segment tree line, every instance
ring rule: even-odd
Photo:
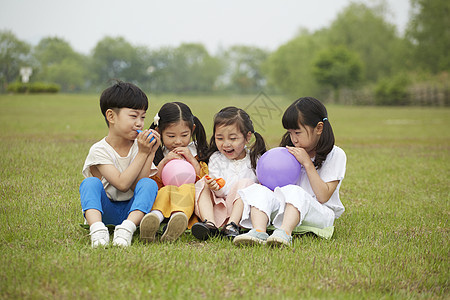
[[[412,12],[405,32],[400,34],[395,26],[388,21],[389,11],[384,1],[371,6],[360,3],[352,3],[342,10],[328,27],[312,32],[302,28],[295,37],[272,52],[257,47],[238,45],[223,49],[213,55],[200,43],[187,43],[174,47],[151,49],[146,46],[134,46],[122,37],[105,37],[99,41],[89,55],[77,53],[66,40],[58,37],[44,37],[35,47],[18,39],[12,31],[6,30],[0,31],[0,90],[6,92],[10,85],[20,81],[20,68],[26,66],[32,67],[31,81],[57,84],[63,92],[89,92],[102,90],[112,78],[132,82],[152,93],[189,93],[220,92],[253,93],[263,90],[291,95],[314,95],[340,102],[351,91],[353,96],[369,94],[371,101],[380,104],[408,104],[408,91],[425,82],[432,82],[448,97],[448,73],[450,66],[448,51],[450,47],[450,18],[446,17],[450,9],[450,2],[445,0],[411,0]]]

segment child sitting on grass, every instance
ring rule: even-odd
[[[154,121],[150,128],[155,129],[161,136],[161,146],[156,152],[154,160],[154,164],[158,166],[158,171],[157,175],[152,177],[158,184],[159,188],[158,194],[152,208],[151,212],[144,217],[140,225],[140,239],[146,242],[152,242],[156,241],[158,231],[162,222],[166,219],[168,219],[167,225],[161,237],[160,241],[165,242],[172,242],[178,239],[185,231],[187,227],[191,227],[198,219],[193,215],[194,209],[195,188],[193,183],[185,183],[180,186],[170,185],[164,186],[162,179],[162,171],[166,164],[174,159],[181,159],[186,161],[192,165],[195,170],[198,179],[204,176],[208,171],[206,163],[197,160],[203,158],[207,150],[206,134],[203,126],[200,120],[195,116],[187,105],[181,102],[170,102],[163,105],[154,119]]]
[[[241,219],[243,208],[243,203],[238,194],[238,190],[257,182],[255,170],[257,161],[266,150],[265,142],[262,136],[255,131],[250,117],[244,110],[234,107],[225,107],[214,116],[213,134],[211,138],[209,150],[206,160],[208,160],[209,175],[204,177],[196,183],[195,189],[196,193],[195,212],[201,221],[192,226],[192,233],[198,240],[206,240],[211,236],[219,234],[218,228],[222,226],[222,235],[231,239],[239,234],[240,230],[238,225]],[[221,178],[225,181],[224,186],[220,186],[216,179]],[[256,137],[254,143],[249,144],[252,136]]]
[[[245,207],[241,222],[242,227],[252,228],[248,233],[237,236],[232,242],[237,245],[267,244],[277,246],[292,245],[292,232],[301,225],[306,225],[319,230],[333,226],[334,220],[343,213],[344,207],[340,200],[339,191],[346,169],[346,155],[342,149],[334,145],[335,139],[325,106],[317,99],[310,97],[305,97],[297,100],[287,108],[282,119],[283,128],[287,129],[280,146],[285,146],[302,166],[302,174],[296,184],[287,185],[282,187],[276,187],[273,191],[263,185],[255,184],[239,191],[240,195]],[[267,227],[271,222],[276,229],[270,236],[266,233]]]
[[[116,225],[113,240],[113,246],[129,246],[136,228],[145,214],[149,212],[155,200],[158,188],[156,182],[148,177],[157,173],[157,169],[153,163],[154,155],[160,144],[160,136],[155,130],[144,130],[144,121],[148,105],[148,98],[141,89],[130,83],[118,82],[103,92],[100,98],[100,106],[108,127],[108,135],[91,147],[81,173],[86,177],[80,185],[81,206],[86,220],[90,228],[91,244],[92,248],[108,246],[110,238],[106,224]],[[139,134],[137,130],[143,130]]]

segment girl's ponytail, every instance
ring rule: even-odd
[[[164,157],[164,156],[162,148],[162,143],[158,148],[156,152],[155,153],[154,160],[153,158],[153,163],[157,166]],[[155,130],[156,126],[157,127],[153,121],[149,128]]]
[[[256,170],[257,161],[261,155],[263,155],[266,151],[266,145],[264,140],[262,136],[258,133],[254,131],[253,133],[255,137],[255,141],[253,145],[251,147],[249,155],[250,155],[251,165],[254,170]]]
[[[330,123],[329,122],[327,117],[324,117],[322,123],[323,121],[323,129],[320,138],[316,147],[316,154],[314,164],[318,170],[321,166],[322,166],[323,160],[324,162],[329,152],[333,149],[335,141],[334,134]]]
[[[193,119],[195,127],[193,134],[194,140],[196,145],[198,160],[203,161],[207,155],[208,147],[207,139],[205,130],[202,124],[199,119],[195,116],[193,116]]]

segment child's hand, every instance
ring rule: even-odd
[[[286,147],[288,150],[297,160],[302,166],[305,166],[312,163],[311,159],[309,155],[304,148],[286,146]]]
[[[195,168],[197,175],[200,171],[200,165],[199,165],[197,160],[192,154],[188,147],[178,147],[172,150],[172,151],[176,153],[181,156]]]
[[[187,161],[191,161],[191,160],[195,159],[191,152],[190,151],[187,147],[178,147],[172,150],[172,151],[184,157]]]
[[[138,134],[137,139],[139,151],[149,154],[157,143],[159,138],[159,133],[158,136],[158,140],[156,137],[157,132],[152,130],[143,130]]]
[[[183,159],[183,156],[180,155],[173,151],[170,151],[165,157],[164,159],[168,162],[171,160],[176,159]]]
[[[215,179],[210,177],[211,176],[205,175],[204,180],[205,178],[205,181],[208,185],[211,190],[216,191],[220,189],[221,188]]]

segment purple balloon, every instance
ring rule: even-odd
[[[300,176],[301,169],[301,165],[293,155],[284,147],[278,147],[269,150],[261,156],[257,163],[256,172],[259,182],[273,191],[277,187],[281,187],[287,185],[296,183]]]

